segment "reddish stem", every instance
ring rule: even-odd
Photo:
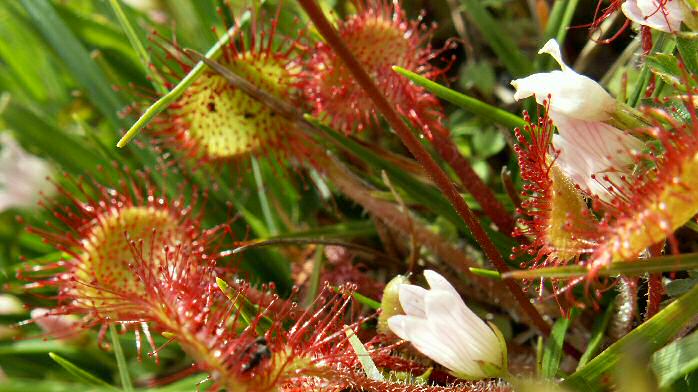
[[[656,314],[660,309],[660,305],[662,297],[664,293],[662,282],[662,273],[654,273],[649,275],[648,282],[648,291],[647,304],[645,316],[645,320],[648,320]]]
[[[343,61],[358,83],[367,93],[370,98],[400,138],[409,151],[420,163],[452,204],[458,213],[467,225],[488,259],[489,259],[501,274],[510,270],[496,248],[446,174],[423,147],[417,138],[409,129],[392,106],[378,88],[339,36],[314,0],[299,0],[299,2],[326,41]],[[550,332],[550,327],[514,280],[505,280],[507,286],[525,313],[540,332],[547,336]]]
[[[432,143],[438,153],[454,170],[462,184],[480,205],[484,213],[496,224],[500,231],[509,235],[514,231],[514,220],[511,216],[497,199],[492,191],[475,172],[467,159],[462,156],[453,142],[448,136],[434,134]]]
[[[660,309],[660,305],[664,291],[662,283],[662,273],[653,273],[649,274],[648,283],[647,303],[645,315],[644,316],[645,320],[648,320],[656,314]],[[649,248],[650,255],[654,257],[661,256],[665,245],[665,241],[658,242],[660,243],[655,244]]]

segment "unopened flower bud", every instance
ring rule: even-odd
[[[425,270],[424,275],[430,287],[429,290],[418,286],[403,284],[399,285],[399,297],[401,305],[406,314],[391,317],[388,321],[389,328],[401,338],[410,342],[418,351],[447,368],[458,377],[466,379],[479,379],[503,376],[506,372],[507,363],[506,344],[501,334],[492,324],[488,325],[467,307],[454,287],[442,275],[430,270]]]
[[[377,329],[379,333],[386,334],[391,333],[388,323],[388,319],[393,316],[403,314],[404,313],[400,304],[399,295],[399,289],[401,285],[410,283],[407,277],[402,275],[397,275],[388,282],[384,289],[381,304],[381,313],[378,318],[378,322]]]

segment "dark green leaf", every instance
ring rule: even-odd
[[[668,54],[655,54],[647,57],[647,63],[653,73],[662,78],[667,83],[671,85],[679,84],[681,80],[681,72],[679,67],[677,58]]]
[[[676,39],[678,49],[682,59],[687,69],[694,75],[698,74],[698,36],[694,35],[691,38],[679,36]]]

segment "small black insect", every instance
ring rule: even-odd
[[[216,106],[214,102],[209,102],[207,105],[208,110],[211,112],[216,112]]]
[[[242,366],[242,373],[247,372],[253,369],[259,365],[263,360],[270,357],[271,355],[266,339],[264,337],[260,337],[248,345],[242,353],[242,356],[248,356],[248,362]]]

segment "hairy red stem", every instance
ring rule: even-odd
[[[482,180],[475,172],[467,159],[461,155],[457,148],[451,139],[446,136],[435,134],[432,141],[433,146],[442,158],[452,167],[462,184],[480,205],[484,213],[496,224],[500,231],[509,235],[513,232],[515,223],[513,218],[496,198],[494,193]]]
[[[437,186],[439,187],[467,225],[488,259],[490,259],[500,273],[510,271],[505,261],[470,210],[466,203],[446,174],[423,147],[417,138],[409,129],[392,106],[381,92],[336,32],[314,0],[299,0],[299,2],[315,25],[319,32],[342,60],[359,84],[367,93],[370,98],[400,138],[409,151],[421,164]],[[506,284],[525,313],[540,332],[547,336],[550,332],[550,326],[542,317],[515,281],[506,279]]]
[[[662,273],[653,273],[648,276],[647,299],[647,304],[644,319],[648,320],[656,314],[660,309],[660,305],[664,292],[664,288],[662,282]],[[649,248],[649,254],[655,257],[661,256],[665,245],[665,241],[655,244]]]
[[[649,275],[648,281],[648,285],[647,304],[645,315],[645,320],[648,320],[656,314],[660,309],[660,305],[661,301],[664,291],[662,283],[662,273],[654,273]]]

